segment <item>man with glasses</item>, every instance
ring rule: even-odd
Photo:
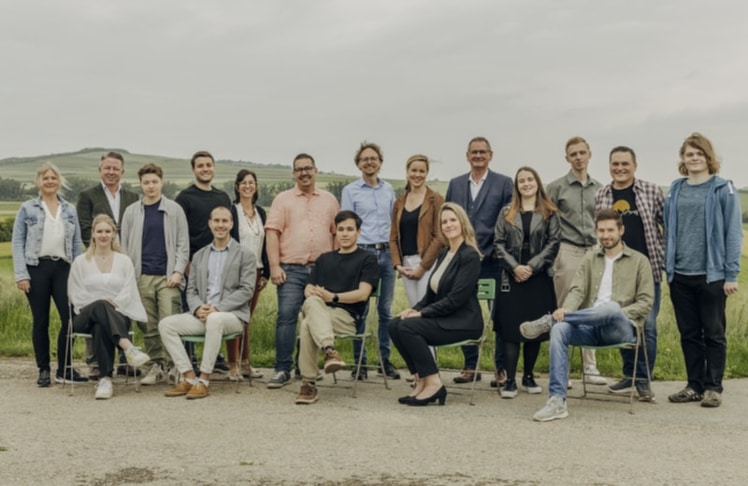
[[[305,298],[304,290],[312,268],[319,255],[333,250],[333,239],[335,231],[335,217],[339,210],[338,201],[330,192],[315,188],[317,171],[313,156],[303,153],[296,156],[293,163],[293,173],[296,184],[293,188],[278,194],[273,200],[265,226],[267,252],[270,269],[270,279],[277,288],[276,357],[275,372],[266,387],[273,389],[280,388],[290,381],[293,349],[296,337],[296,325],[299,312]]]
[[[344,187],[341,200],[341,209],[355,212],[362,220],[361,231],[358,240],[358,247],[372,253],[377,257],[380,279],[380,292],[378,300],[378,339],[382,360],[378,374],[385,374],[392,379],[400,379],[400,374],[389,361],[390,351],[390,338],[388,330],[388,323],[391,319],[391,308],[394,294],[395,272],[389,248],[390,229],[395,195],[393,186],[378,177],[383,161],[382,150],[377,144],[363,141],[354,156],[354,162],[361,173],[362,177]],[[358,379],[367,379],[366,368],[360,368]],[[354,354],[357,360],[360,349],[360,341],[354,344]],[[365,321],[369,309],[368,304],[361,318]]]
[[[480,278],[488,278],[497,279],[500,273],[500,264],[494,253],[494,230],[501,208],[511,202],[513,187],[512,178],[492,171],[488,168],[493,155],[489,141],[483,137],[474,137],[469,143],[466,156],[471,172],[450,180],[444,201],[457,203],[464,208],[475,230],[477,243],[483,255]],[[453,380],[457,383],[468,383],[473,381],[473,373],[477,371],[478,349],[474,346],[462,347],[465,363],[462,373]],[[503,342],[497,332],[495,338],[495,376],[491,383],[491,387],[500,387],[506,380],[503,359]],[[480,381],[480,372],[475,379]]]

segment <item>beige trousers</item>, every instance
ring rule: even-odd
[[[343,309],[329,306],[319,297],[310,297],[305,299],[300,312],[298,320],[300,331],[299,369],[304,380],[314,382],[318,372],[317,362],[319,350],[325,347],[334,345],[334,334],[354,333],[356,329],[355,320],[349,312]]]

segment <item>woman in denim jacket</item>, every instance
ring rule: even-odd
[[[71,261],[82,252],[81,233],[75,208],[58,194],[59,188],[65,184],[59,169],[52,163],[46,162],[36,171],[36,183],[39,190],[39,196],[22,204],[16,216],[12,239],[12,251],[15,279],[18,289],[26,294],[32,313],[33,321],[32,340],[39,374],[37,385],[44,388],[50,385],[50,359],[49,324],[50,296],[54,301],[62,323],[58,336],[57,350],[58,364],[56,381],[61,383],[65,380],[88,381],[71,368],[70,376],[64,376],[64,365],[66,333],[69,317],[69,309],[67,293],[67,282]]]

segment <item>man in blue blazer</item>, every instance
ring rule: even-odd
[[[513,187],[512,178],[492,171],[488,168],[493,155],[489,141],[483,137],[476,137],[470,140],[466,154],[467,160],[470,166],[470,172],[452,179],[449,183],[445,199],[448,202],[455,202],[464,208],[475,230],[477,242],[483,256],[480,278],[498,278],[500,270],[499,262],[494,255],[494,230],[500,209],[511,202]],[[462,347],[465,363],[461,374],[453,380],[457,383],[472,383],[474,373],[477,368],[478,351],[474,346]],[[490,386],[500,386],[506,379],[503,362],[503,343],[496,333],[495,359],[496,373]],[[480,381],[480,372],[476,379]]]

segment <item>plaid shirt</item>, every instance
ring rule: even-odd
[[[636,203],[643,225],[647,250],[655,282],[660,283],[662,279],[662,271],[664,267],[664,222],[663,218],[664,196],[660,187],[653,183],[635,179],[633,187]],[[603,209],[613,207],[612,186],[608,184],[599,190],[595,197],[595,214]]]

